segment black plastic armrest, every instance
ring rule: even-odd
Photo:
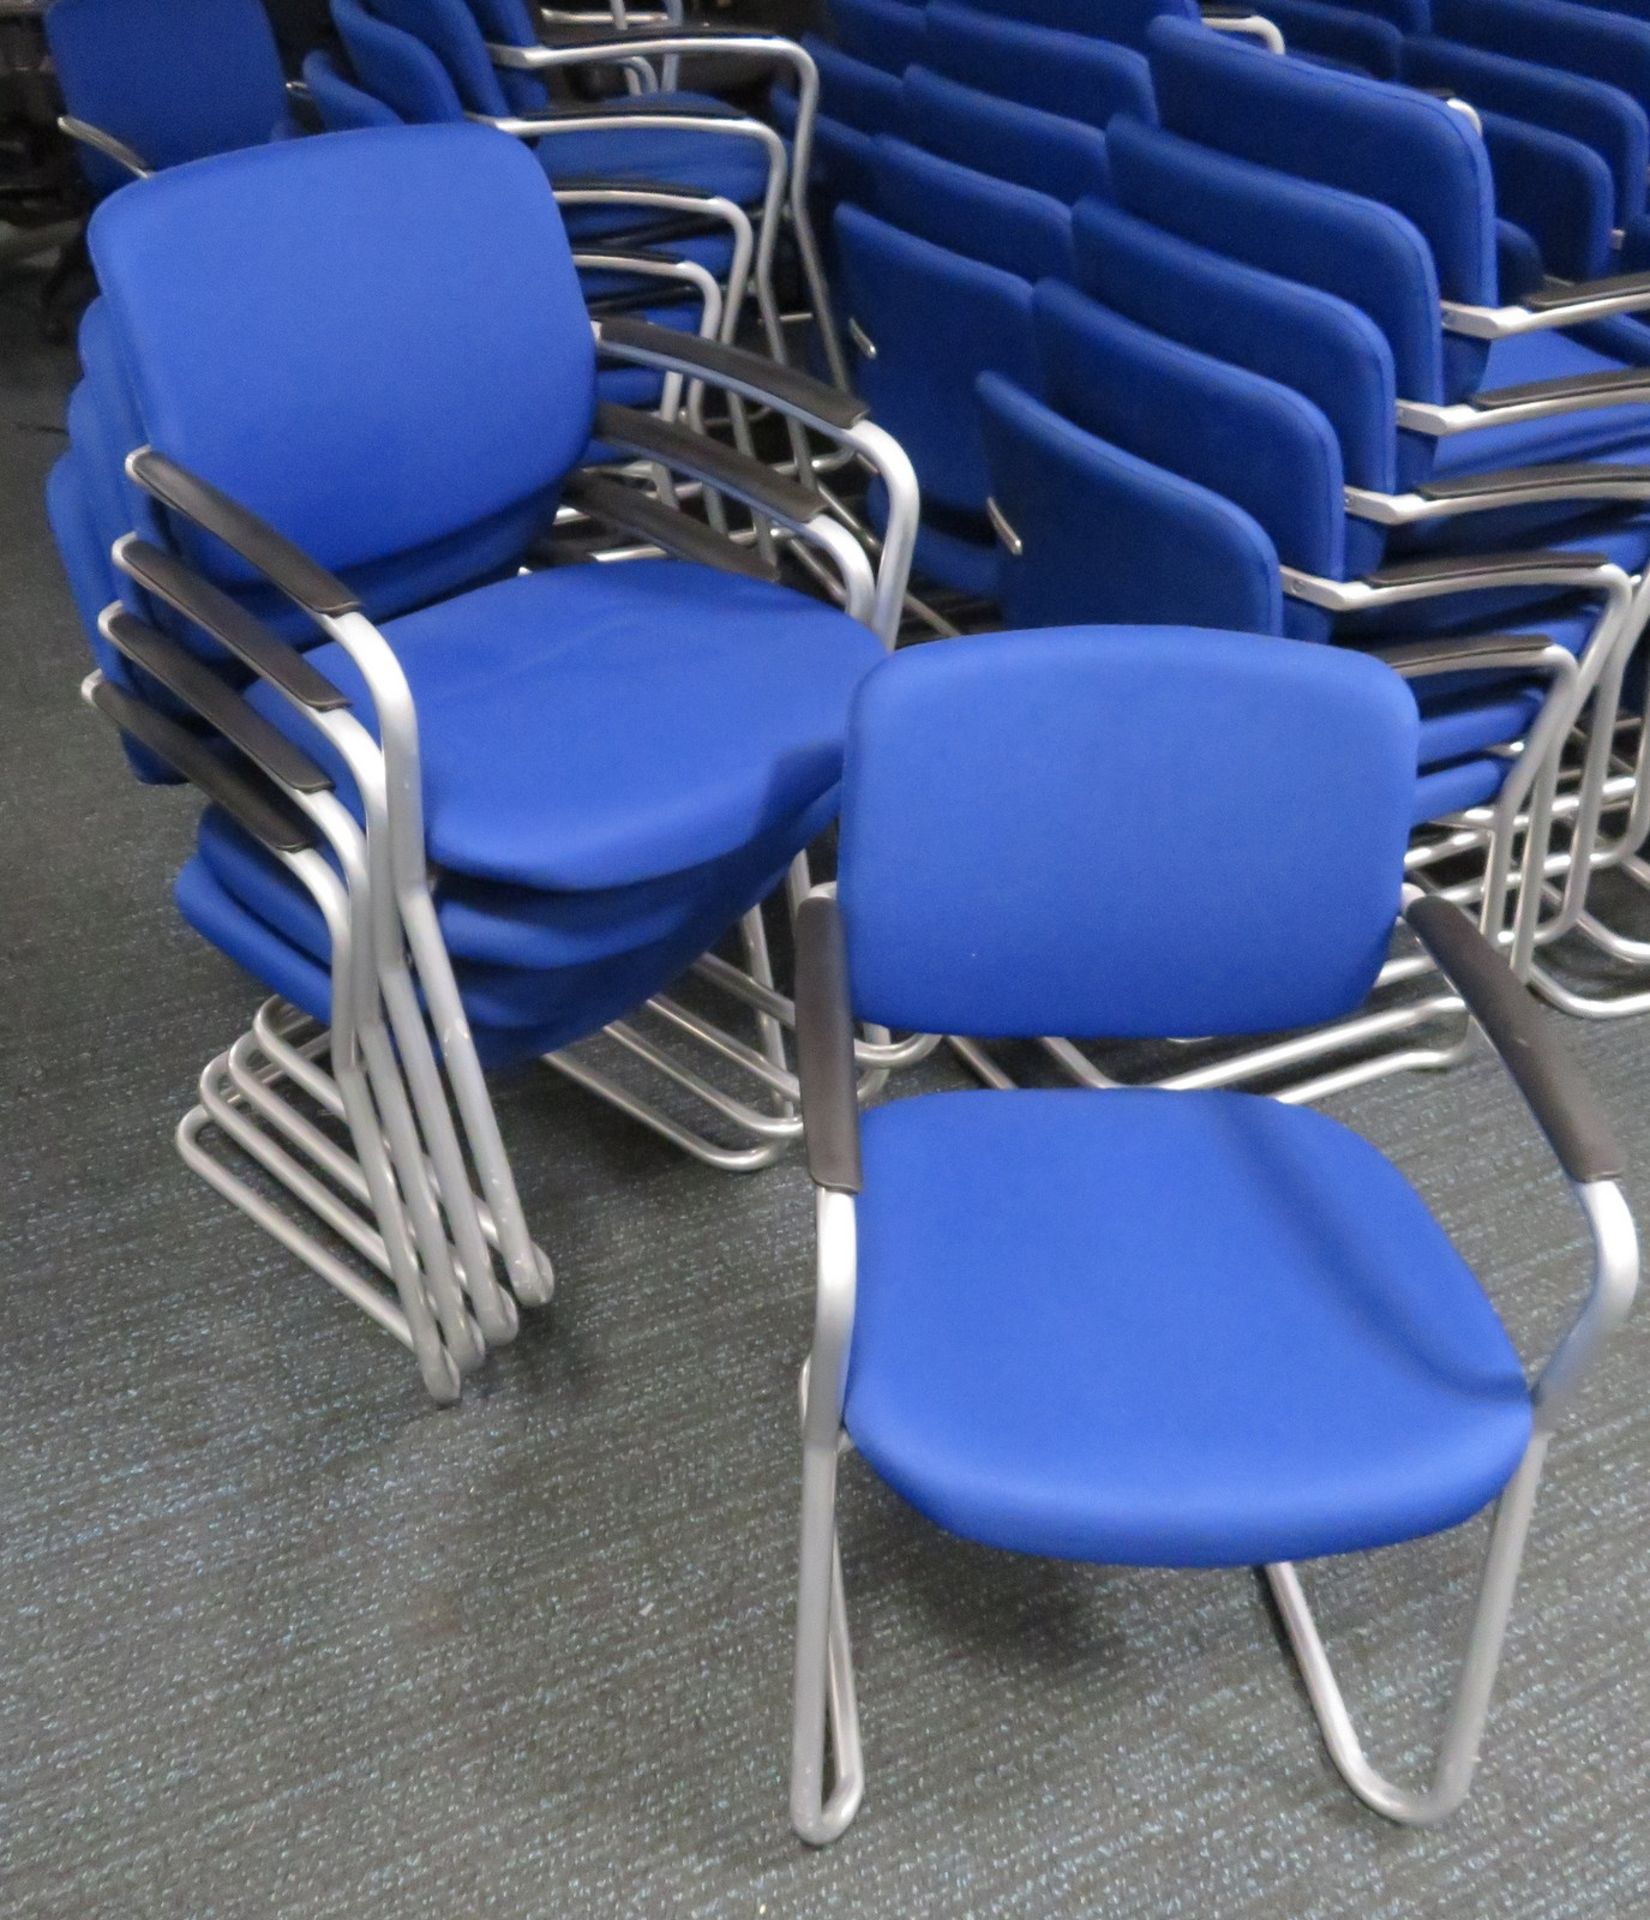
[[[1552,643],[1549,635],[1537,633],[1517,633],[1427,637],[1397,641],[1364,649],[1407,677],[1421,677],[1433,673],[1471,669],[1490,659],[1504,660],[1513,655],[1527,657],[1531,666],[1538,664],[1544,652]]]
[[[334,781],[320,765],[251,706],[202,661],[177,642],[122,610],[107,615],[100,623],[105,636],[125,655],[209,724],[255,766],[280,785],[306,794],[330,791]]]
[[[319,847],[319,833],[297,808],[256,770],[217,755],[203,738],[103,679],[92,690],[91,701],[107,719],[162,760],[232,817],[254,839],[272,852],[293,854]]]
[[[1650,367],[1590,374],[1580,374],[1480,391],[1471,397],[1468,403],[1475,411],[1493,412],[1537,401],[1565,402],[1607,398],[1615,394],[1650,396]]]
[[[1559,462],[1442,478],[1422,483],[1414,491],[1426,500],[1442,502],[1461,498],[1492,497],[1515,501],[1522,495],[1544,491],[1553,487],[1582,488],[1592,483],[1608,486],[1650,486],[1650,465],[1614,465],[1603,462]]]
[[[782,522],[803,527],[826,511],[821,496],[744,454],[691,429],[630,408],[604,402],[596,408],[595,437],[697,479]]]
[[[1528,552],[1508,551],[1471,554],[1437,554],[1395,563],[1366,575],[1366,584],[1374,588],[1440,583],[1488,575],[1565,574],[1606,566],[1608,557],[1602,553],[1555,550],[1533,550]]]
[[[126,463],[131,477],[156,499],[221,541],[296,603],[318,617],[339,616],[360,610],[360,601],[349,588],[258,517],[220,491],[153,449],[146,446],[131,455]]]
[[[798,1069],[807,1171],[816,1186],[846,1193],[860,1192],[862,1176],[853,1018],[849,1000],[846,950],[839,908],[834,898],[816,894],[803,901],[796,920],[796,1002]]]
[[[226,594],[154,545],[130,535],[115,545],[115,561],[133,580],[206,632],[249,669],[300,705],[320,713],[348,707],[349,697],[323,676],[307,659]]]
[[[1643,296],[1650,303],[1650,271],[1609,276],[1582,282],[1551,281],[1523,297],[1520,304],[1532,311],[1544,313],[1559,310],[1570,305],[1582,305],[1602,299]]]
[[[867,403],[796,369],[782,365],[741,348],[664,328],[642,319],[625,317],[601,321],[598,332],[601,343],[617,348],[631,348],[660,355],[675,366],[711,379],[736,381],[756,391],[783,408],[814,419],[835,430],[848,431],[869,415]]]
[[[1506,1066],[1571,1181],[1583,1183],[1620,1178],[1626,1163],[1611,1126],[1591,1087],[1556,1034],[1550,1020],[1465,913],[1454,904],[1432,895],[1411,902],[1406,920],[1460,994]]]
[[[711,201],[721,197],[710,190],[687,183],[591,176],[558,176],[554,182],[554,191],[558,200],[568,193],[587,192],[608,193],[630,197],[648,195],[700,201]]]
[[[780,571],[751,548],[737,544],[709,526],[612,477],[591,473],[573,476],[563,489],[562,499],[594,519],[685,560],[770,583],[780,581]]]

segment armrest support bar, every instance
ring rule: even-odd
[[[799,1079],[806,1158],[810,1178],[818,1188],[849,1194],[861,1191],[862,1177],[853,1018],[848,993],[847,958],[839,907],[832,896],[814,892],[801,904],[796,921],[796,1023]]]
[[[113,556],[118,567],[140,585],[211,636],[254,674],[274,685],[296,704],[319,713],[348,708],[349,698],[294,649],[230,597],[160,549],[130,534],[116,543]]]
[[[681,425],[613,403],[602,403],[596,408],[595,437],[699,480],[755,510],[799,530],[827,512],[821,496],[732,448]]]
[[[703,25],[687,29],[642,30],[595,26],[588,28],[571,27],[559,30],[555,44],[529,47],[489,42],[486,50],[493,66],[520,71],[536,71],[603,62],[626,61],[641,57],[713,53],[723,56],[744,52],[766,60],[783,59],[790,65],[803,48],[785,36],[747,27]]]
[[[736,346],[687,336],[639,318],[626,317],[603,320],[597,329],[599,346],[624,358],[705,379],[759,403],[771,404],[805,423],[838,433],[847,432],[867,418],[870,409],[864,401],[799,371]]]
[[[138,179],[151,178],[152,170],[133,148],[97,126],[69,115],[61,115],[57,121],[58,127],[64,134],[114,162]]]
[[[620,481],[594,473],[575,475],[563,489],[562,500],[594,519],[685,560],[770,583],[780,580],[780,572],[753,549],[741,546],[710,527]]]
[[[1650,273],[1638,273],[1574,283],[1551,282],[1517,304],[1491,308],[1449,301],[1440,302],[1444,328],[1471,337],[1494,340],[1546,329],[1568,327],[1650,308]]]
[[[132,480],[161,503],[222,542],[303,609],[320,618],[337,617],[360,611],[360,602],[350,589],[278,532],[234,500],[149,446],[129,454],[125,467]]]
[[[310,795],[330,791],[334,783],[325,770],[185,647],[119,608],[108,608],[100,618],[99,627],[111,644],[191,709],[279,787]]]
[[[141,743],[231,816],[250,836],[273,853],[291,855],[320,847],[320,835],[289,800],[261,775],[213,752],[208,744],[175,721],[97,675],[89,693],[92,704],[119,729]]]
[[[1533,671],[1547,667],[1556,653],[1573,662],[1566,650],[1556,648],[1548,635],[1533,633],[1427,637],[1397,641],[1360,650],[1369,652],[1406,678],[1420,678],[1445,672],[1529,669]]]
[[[1558,1038],[1547,1016],[1462,909],[1436,895],[1423,895],[1409,901],[1404,918],[1459,993],[1514,1079],[1568,1178],[1582,1184],[1619,1179],[1626,1163],[1610,1123],[1589,1085]]]

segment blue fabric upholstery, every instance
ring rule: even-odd
[[[1029,280],[1052,276],[1070,278],[1075,269],[1071,212],[1057,199],[928,154],[904,142],[885,136],[876,142],[877,190],[876,209],[890,224],[936,245]]]
[[[530,48],[540,43],[533,16],[524,0],[468,0],[470,10],[486,42]],[[513,110],[525,114],[543,112],[550,98],[543,77],[530,73],[499,69],[498,76],[500,85]]]
[[[1395,377],[1389,345],[1369,317],[1340,299],[1195,247],[1103,202],[1086,202],[1076,210],[1074,225],[1078,251],[1077,285],[1113,311],[1180,343],[1291,385],[1320,407],[1337,430],[1348,484],[1391,492],[1396,484]]]
[[[1150,29],[1151,67],[1163,126],[1221,151],[1377,200],[1408,217],[1428,240],[1444,298],[1478,304],[1496,304],[1493,188],[1485,146],[1463,116],[1441,102],[1413,91],[1291,60],[1175,20],[1162,19]]]
[[[1446,392],[1437,277],[1425,239],[1405,218],[1364,198],[1294,180],[1263,166],[1232,159],[1160,130],[1120,121],[1107,141],[1117,199],[1127,210],[1173,234],[1275,274],[1319,287],[1363,310],[1385,334],[1393,354],[1398,393],[1402,398],[1438,402],[1474,390],[1487,350],[1477,346],[1471,370],[1455,367]]]
[[[1116,114],[1128,114],[1152,122],[1156,117],[1150,72],[1144,56],[1128,48],[1000,18],[948,0],[930,0],[928,33],[921,59],[937,71],[968,86],[1103,129]]]
[[[1234,503],[1094,436],[1004,378],[988,373],[979,380],[977,394],[992,496],[1025,545],[1021,557],[1000,559],[997,597],[1009,622],[1018,627],[1066,626],[1100,618],[1121,623],[1173,618],[1212,627],[1230,625],[1259,633],[1282,632],[1282,599],[1274,548],[1251,516]]]
[[[1436,34],[1540,65],[1586,75],[1624,91],[1650,113],[1650,25],[1592,7],[1570,4],[1570,0],[1433,0],[1432,19]]]
[[[898,76],[907,66],[927,58],[928,24],[925,8],[901,4],[899,0],[829,0],[829,14],[838,44],[848,55]]]
[[[911,140],[934,154],[969,167],[986,166],[996,177],[1033,189],[1069,204],[1089,194],[1109,198],[1111,188],[1105,136],[1094,128],[1015,102],[1002,100],[918,67],[906,73],[902,89],[903,130]]]
[[[363,85],[409,125],[463,121],[465,109],[454,80],[438,55],[418,36],[378,18],[361,0],[331,0],[332,18]]]
[[[1498,209],[1532,236],[1547,272],[1572,280],[1601,276],[1614,269],[1612,231],[1616,223],[1616,197],[1608,166],[1593,149],[1565,135],[1520,123],[1504,115],[1480,110],[1484,142],[1493,166]],[[1498,276],[1503,299],[1531,289],[1509,287],[1504,274]]]
[[[346,78],[331,55],[317,48],[303,62],[302,75],[322,124],[328,131],[347,131],[402,124],[400,115],[384,101]]]
[[[1196,21],[1200,16],[1194,0],[982,0],[982,11],[999,12],[1006,17],[1078,35],[1087,35],[1144,50],[1146,30],[1154,19],[1166,14]]]
[[[621,566],[567,567],[508,579],[388,623],[384,631],[404,669],[419,713],[428,846],[434,862],[473,877],[552,890],[606,889],[649,880],[729,854],[804,811],[838,783],[843,719],[856,682],[881,655],[880,643],[856,621],[790,590],[678,562],[638,561]],[[260,686],[248,697],[278,725],[303,740],[348,785],[344,769],[279,696]],[[360,677],[340,647],[327,644],[310,654],[319,669],[366,709]]]
[[[115,136],[154,170],[270,140],[288,124],[284,77],[272,29],[260,0],[57,0],[45,12],[44,27],[68,113]],[[83,149],[81,162],[95,190],[106,193],[130,179],[125,169]]]
[[[1643,107],[1616,86],[1428,35],[1407,40],[1403,46],[1402,77],[1413,86],[1450,87],[1482,109],[1513,116],[1582,141],[1601,155],[1610,168],[1616,197],[1617,224],[1624,226],[1645,209],[1646,175],[1650,167],[1650,122]]]
[[[1406,1178],[1373,1147],[1324,1114],[1246,1094],[1124,1090],[942,1094],[901,1101],[867,1115],[858,1232],[858,1286],[844,1425],[869,1467],[924,1514],[952,1532],[999,1547],[1101,1563],[1240,1566],[1376,1547],[1458,1524],[1496,1497],[1518,1466],[1531,1432],[1531,1407],[1518,1357],[1478,1282]],[[1080,864],[1103,884],[1120,833],[1115,821]],[[1137,803],[1124,816],[1150,845],[1162,823]],[[1351,784],[1310,805],[1325,812],[1358,810]],[[1201,944],[1196,934],[1170,964],[1183,967]],[[1040,715],[1020,743],[1040,742]]]
[[[853,207],[842,207],[834,219],[845,305],[877,348],[876,358],[859,362],[855,381],[879,422],[900,441],[915,464],[924,499],[955,511],[983,512],[988,483],[972,403],[973,382],[980,372],[995,369],[1023,379],[1034,362],[1030,285],[1023,277],[971,260],[902,231]]]
[[[852,56],[810,35],[803,43],[818,68],[821,114],[869,134],[901,130],[903,90],[901,80],[883,68]]]
[[[223,157],[106,202],[92,222],[92,252],[122,339],[139,412],[152,443],[245,503],[322,562],[343,571],[431,543],[514,508],[535,519],[590,435],[593,352],[582,299],[553,201],[533,156],[481,128],[426,127],[356,133]],[[239,398],[251,389],[262,395],[261,433],[248,437]],[[477,221],[472,180],[484,165],[492,194],[487,221]],[[224,556],[198,556],[226,577],[240,577]],[[305,298],[289,297],[300,260]]]
[[[1290,53],[1324,55],[1331,63],[1384,81],[1399,77],[1403,42],[1401,33],[1389,22],[1356,9],[1319,0],[1268,0],[1267,15],[1284,35]]]
[[[1105,309],[1068,287],[1047,281],[1034,294],[1037,343],[1046,400],[1056,411],[1119,448],[1215,491],[1250,513],[1266,531],[1283,563],[1316,574],[1342,578],[1347,570],[1340,445],[1325,417],[1293,389],[1177,345]]]
[[[369,10],[383,20],[418,38],[437,55],[450,77],[467,111],[503,117],[515,110],[489,57],[477,19],[464,0],[368,0]]]
[[[866,680],[853,707],[838,869],[856,1007],[863,1017],[903,1028],[983,1034],[1161,1035],[1263,1031],[1335,1017],[1360,1002],[1374,981],[1392,928],[1412,798],[1419,723],[1407,688],[1382,665],[1365,657],[1230,633],[1147,626],[969,638],[898,655]],[[999,670],[1006,646],[1023,649],[1011,676]],[[1037,782],[1026,784],[1027,742],[1036,742]],[[1127,832],[1125,821],[1153,821],[1151,831]]]

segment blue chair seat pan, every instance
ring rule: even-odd
[[[1453,474],[1575,458],[1629,460],[1650,457],[1650,407],[1642,405],[1598,409],[1485,429],[1439,440],[1435,466],[1439,474]],[[1564,377],[1621,370],[1624,363],[1558,331],[1541,331],[1493,343],[1480,387],[1485,391]]]
[[[1169,1565],[1247,1565],[1376,1547],[1455,1525],[1494,1499],[1518,1465],[1531,1431],[1530,1403],[1519,1359],[1478,1283],[1411,1185],[1377,1150],[1323,1114],[1240,1093],[1075,1092],[951,1093],[899,1101],[866,1116],[859,1224],[859,1284],[844,1425],[867,1463],[911,1504],[951,1532],[998,1547],[1085,1561]]]
[[[433,862],[460,875],[550,891],[605,889],[659,878],[731,854],[807,808],[838,783],[848,705],[860,679],[884,654],[874,635],[846,616],[791,590],[685,563],[640,561],[522,574],[391,622],[383,629],[407,677],[420,718],[427,842]],[[354,797],[344,768],[279,696],[260,686],[251,703],[327,761],[347,799]],[[362,681],[341,647],[329,643],[310,657],[374,724]]]
[[[767,184],[768,162],[765,148],[758,140],[686,129],[624,128],[624,118],[639,111],[710,112],[726,118],[723,105],[686,95],[660,93],[639,104],[600,109],[613,127],[552,134],[540,140],[536,149],[552,181],[584,177],[646,180],[651,182],[686,181],[745,205],[761,200]]]
[[[839,796],[834,788],[806,811],[725,859],[631,887],[581,893],[546,893],[436,875],[433,890],[444,941],[453,958],[500,973],[564,968],[629,952],[674,937],[711,908],[729,918],[767,892],[795,852],[823,831],[835,817]],[[197,838],[197,853],[216,881],[238,901],[318,959],[326,959],[331,948],[314,902],[288,871],[215,808],[204,813]],[[516,996],[516,1007],[532,1003]]]
[[[668,938],[599,961],[508,977],[509,970],[460,964],[455,971],[480,1062],[488,1069],[517,1065],[593,1034],[667,985],[720,937],[736,913],[709,912]],[[331,1020],[331,977],[324,961],[235,900],[198,855],[184,865],[173,888],[180,914],[199,934],[258,981],[327,1025]]]

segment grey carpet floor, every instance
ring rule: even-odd
[[[797,1847],[784,1817],[791,1562],[795,1516],[794,1373],[808,1329],[810,1203],[795,1165],[739,1182],[693,1166],[546,1073],[508,1084],[500,1104],[531,1217],[560,1264],[562,1295],[451,1413],[430,1410],[404,1355],[183,1171],[169,1139],[199,1069],[246,1021],[253,990],[177,921],[167,895],[194,809],[179,793],[139,791],[75,690],[87,663],[40,508],[72,362],[36,344],[27,282],[0,287],[0,1595],[0,1912],[20,1920],[688,1916],[1382,1920],[1479,1914],[1553,1920],[1650,1912],[1650,1320],[1629,1327],[1554,1457],[1475,1798],[1439,1832],[1400,1832],[1357,1807],[1332,1776],[1252,1575],[1085,1571],[975,1550],[936,1534],[850,1468],[843,1517],[871,1787],[858,1826],[824,1856]],[[1394,1080],[1337,1103],[1420,1182],[1532,1351],[1553,1333],[1584,1280],[1577,1218],[1515,1096],[1482,1057],[1444,1077]],[[1481,1536],[1479,1528],[1310,1573],[1373,1752],[1402,1775],[1421,1766],[1445,1691]],[[1571,1029],[1640,1167],[1650,1167],[1649,1024]]]

